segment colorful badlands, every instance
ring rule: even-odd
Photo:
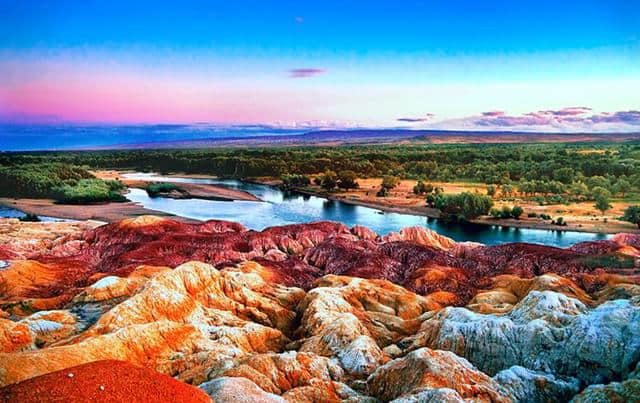
[[[323,222],[275,227],[256,233],[236,223],[217,221],[189,224],[156,217],[146,216],[100,226],[96,223],[20,223],[15,219],[0,221],[0,387],[0,400],[9,401],[202,401],[228,402],[339,401],[455,402],[640,401],[640,235],[618,234],[610,240],[583,243],[564,249],[522,243],[493,246],[457,242],[421,228],[410,228],[381,237],[366,228]]]

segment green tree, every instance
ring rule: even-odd
[[[640,229],[640,205],[633,205],[628,207],[627,207],[622,218],[622,220],[636,224]]]
[[[573,182],[570,187],[569,191],[571,195],[578,196],[585,196],[587,195],[589,190],[587,186],[584,182]]]
[[[285,174],[281,176],[282,184],[282,189],[292,189],[292,188],[308,186],[310,183],[310,178],[304,175],[294,174]]]
[[[473,219],[488,213],[493,205],[493,201],[489,196],[468,192],[452,195],[447,195],[441,194],[436,197],[435,205],[445,217],[455,217],[467,219]]]
[[[436,195],[432,193],[431,193],[426,196],[426,202],[429,207],[433,208],[435,207],[436,199]]]
[[[589,189],[593,189],[597,187],[601,187],[607,189],[610,185],[609,181],[605,178],[601,176],[593,176],[586,179],[586,183],[589,188]]]
[[[496,187],[493,185],[489,185],[487,188],[487,195],[491,197],[494,197],[496,193]]]
[[[521,215],[522,215],[524,211],[523,211],[522,207],[518,206],[514,206],[511,211],[511,217],[516,218],[514,219],[519,219]]]
[[[326,190],[329,191],[333,190],[337,185],[338,183],[338,179],[337,175],[334,171],[328,170],[322,175],[321,182],[321,187]]]
[[[598,194],[595,199],[595,203],[594,207],[599,210],[604,214],[605,212],[611,208],[611,206],[609,202],[609,196],[605,194]]]
[[[421,194],[431,193],[433,190],[433,185],[429,184],[425,184],[424,182],[420,181],[418,181],[416,185],[413,188],[413,193],[417,195],[423,195]]]
[[[422,181],[418,181],[414,187],[413,188],[413,193],[417,195],[419,195],[423,194],[423,187],[424,183]]]
[[[623,179],[619,179],[616,183],[614,187],[614,193],[619,194],[624,198],[627,193],[632,189],[632,185],[627,180]]]
[[[514,192],[514,186],[510,184],[503,184],[501,188],[501,193],[506,196],[508,197],[511,196]]]
[[[387,189],[385,190],[390,190],[394,188],[399,184],[400,180],[397,176],[388,175],[383,177],[383,181],[382,182],[381,187]]]
[[[606,188],[598,186],[594,187],[591,191],[591,196],[593,200],[597,200],[599,197],[603,197],[609,199],[611,196],[611,194]]]
[[[355,189],[359,187],[359,185],[356,181],[357,175],[354,171],[348,170],[343,170],[338,173],[338,186],[343,189]]]
[[[575,176],[575,172],[573,168],[568,167],[564,167],[556,170],[553,174],[553,178],[556,180],[565,184],[569,184],[573,181]]]

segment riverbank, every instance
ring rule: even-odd
[[[22,199],[0,198],[0,205],[16,209],[28,214],[34,214],[40,216],[47,216],[59,218],[78,220],[91,220],[105,222],[115,222],[126,218],[137,217],[143,215],[151,215],[167,217],[185,222],[198,222],[198,220],[177,216],[160,211],[145,208],[133,202],[92,204],[88,205],[79,205],[57,204],[54,200],[48,199]]]
[[[14,199],[0,199],[0,203],[27,213],[73,219],[92,219],[111,222],[130,217],[149,214],[176,218],[183,221],[194,222],[196,218],[186,218],[172,214],[180,214],[178,210],[165,212],[156,210],[154,204],[141,204],[140,200],[135,203],[109,203],[85,206],[55,204],[52,200]],[[326,192],[319,188],[312,187],[296,190],[299,194],[318,197],[322,199],[338,201],[345,204],[364,207],[382,212],[397,213],[403,215],[438,219],[440,215],[439,210],[425,206],[423,197],[407,193],[411,183],[403,183],[391,192],[390,197],[382,198],[375,197],[375,179],[363,179],[360,189],[348,192]],[[527,206],[522,218],[518,220],[512,219],[495,219],[488,217],[482,217],[470,222],[488,228],[514,228],[562,232],[568,231],[595,234],[640,233],[634,225],[616,220],[604,220],[591,217],[589,222],[573,222],[571,217],[565,216],[566,226],[553,225],[549,221],[526,217],[528,211],[536,211],[537,206]],[[189,187],[193,190],[202,185],[207,191],[215,188],[217,192],[223,190],[230,195],[250,195],[250,200],[255,201],[260,199],[246,190],[215,184],[186,183],[177,179],[220,179],[209,175],[187,175],[176,173],[156,178],[150,175],[141,179],[139,175],[127,178],[125,174],[135,172],[111,171],[95,171],[103,179],[120,179],[132,188],[144,188],[148,182],[170,181],[174,178],[180,187]],[[445,192],[473,191],[478,188],[479,184],[448,184]],[[280,182],[273,178],[254,178],[244,182],[277,187]],[[218,217],[224,217],[235,209],[224,207]],[[253,207],[236,214],[252,212]],[[574,206],[550,206],[557,208],[561,207],[567,209]],[[258,192],[257,196],[264,197]],[[158,200],[166,198],[161,196]],[[202,199],[213,200],[206,197]],[[159,210],[167,210],[163,207]]]
[[[567,225],[559,226],[538,218],[527,218],[525,210],[525,216],[518,219],[495,219],[487,216],[468,221],[474,224],[512,228],[560,231],[570,231],[599,234],[640,233],[640,229],[636,225],[609,217],[605,222],[604,219],[587,216],[568,215],[564,217]],[[321,197],[331,200],[353,205],[377,209],[383,212],[417,215],[437,219],[441,217],[438,209],[426,207],[422,198],[406,194],[403,198],[397,195],[403,191],[395,191],[397,197],[387,198],[378,198],[374,196],[363,198],[362,193],[367,196],[375,194],[373,190],[376,186],[372,186],[365,180],[368,187],[372,190],[360,189],[356,191],[333,193],[307,188],[294,190],[304,195]],[[250,182],[272,186],[277,186],[280,182],[269,178],[255,178]],[[448,187],[455,187],[456,192],[477,190],[479,186],[475,184],[465,185],[450,185]],[[535,206],[527,206],[531,211],[535,211],[539,214],[546,211],[550,206],[539,207]],[[577,209],[584,208],[584,206],[577,205]],[[503,204],[497,203],[498,208]],[[561,207],[567,209],[567,205]]]
[[[258,202],[262,200],[252,194],[247,192],[210,184],[199,184],[182,182],[178,184],[180,191],[159,195],[165,197],[179,199],[197,199],[221,201],[253,201]],[[133,179],[122,176],[127,172],[103,170],[92,171],[92,174],[101,179],[116,179],[120,181],[130,188],[137,188],[145,190],[148,184],[152,182],[162,182],[162,180],[154,180]],[[187,175],[169,174],[162,177],[175,178],[208,179],[213,178],[205,175]]]

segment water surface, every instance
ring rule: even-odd
[[[126,178],[183,183],[213,184],[250,192],[265,202],[236,201],[230,202],[193,199],[179,200],[159,197],[151,199],[143,189],[132,189],[126,197],[148,208],[198,220],[219,219],[239,222],[251,229],[260,230],[271,226],[327,220],[341,222],[348,226],[361,225],[368,227],[382,235],[411,226],[422,226],[459,241],[473,241],[491,245],[507,242],[528,242],[565,247],[578,242],[602,239],[606,239],[609,235],[566,231],[512,228],[474,224],[447,223],[431,218],[406,214],[383,212],[373,208],[353,205],[320,197],[304,195],[294,192],[284,192],[274,187],[235,180],[178,178],[157,176],[153,174],[138,173],[122,175]]]
[[[25,216],[25,213],[19,210],[10,207],[0,206],[0,217],[5,218],[20,218]],[[74,221],[69,219],[59,218],[46,216],[42,216],[38,215],[39,219],[44,222],[53,222]]]

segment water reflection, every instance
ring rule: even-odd
[[[5,218],[21,218],[25,217],[25,213],[19,210],[9,207],[0,206],[0,217]],[[39,215],[38,217],[40,221],[47,222],[62,222],[75,221],[73,220]]]
[[[292,192],[283,192],[274,187],[234,180],[178,178],[159,177],[152,174],[126,174],[127,178],[181,183],[185,182],[222,185],[229,188],[246,191],[255,195],[266,202],[251,202],[243,201],[229,202],[202,200],[178,200],[162,198],[150,198],[142,189],[132,189],[127,198],[140,203],[148,208],[196,219],[220,219],[240,222],[249,228],[259,230],[271,226],[325,220],[341,222],[349,226],[358,225],[367,226],[381,235],[410,226],[424,226],[459,241],[473,241],[488,244],[499,244],[505,242],[527,242],[561,246],[567,246],[578,242],[599,239],[606,239],[607,235],[566,231],[524,229],[474,224],[449,223],[431,218],[405,214],[389,213],[380,214],[379,210]]]

